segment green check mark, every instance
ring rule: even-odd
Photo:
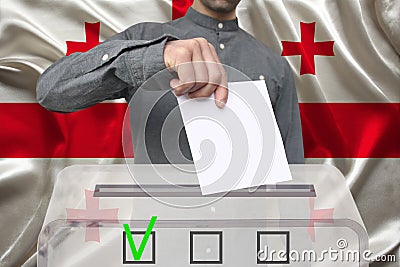
[[[132,236],[131,231],[128,224],[123,224],[126,235],[130,246],[133,257],[135,261],[139,261],[140,260],[151,233],[154,225],[157,219],[157,216],[152,216],[152,217],[149,223],[143,238],[139,246],[139,249],[137,250]]]

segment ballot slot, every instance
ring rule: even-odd
[[[93,196],[96,197],[147,197],[151,195],[155,197],[219,197],[217,196],[226,197],[304,197],[316,197],[316,193],[313,184],[285,184],[263,185],[256,187],[236,190],[228,192],[204,195],[203,196],[199,185],[188,184],[176,185],[166,185],[168,184],[158,185],[152,184],[146,185],[124,184],[96,184]]]

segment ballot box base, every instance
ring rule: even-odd
[[[59,174],[38,242],[38,267],[87,266],[228,266],[232,267],[273,266],[368,266],[368,236],[356,206],[342,174],[335,167],[324,165],[290,165],[293,180],[273,185],[266,185],[211,195],[202,195],[194,174],[183,173],[171,166],[136,166],[132,172],[123,165],[105,165],[97,166],[79,165],[66,168]],[[170,184],[160,184],[156,177],[160,173],[169,179]],[[154,225],[149,231],[149,223],[152,217],[157,218]],[[134,245],[129,241],[125,226],[129,229]],[[143,245],[139,258],[137,253]],[[148,237],[143,244],[147,231]]]

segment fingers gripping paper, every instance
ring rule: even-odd
[[[265,82],[261,81],[252,81],[229,83],[229,97],[226,105],[222,110],[216,107],[213,97],[198,99],[189,99],[186,95],[177,97],[194,163],[201,188],[203,194],[209,194],[256,186],[264,184],[271,184],[292,179],[285,153],[282,139],[274,115]]]

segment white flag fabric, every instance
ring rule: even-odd
[[[396,254],[400,259],[400,201],[400,142],[398,138],[400,131],[400,41],[400,3],[395,0],[314,1],[304,0],[242,0],[237,13],[240,25],[289,61],[294,74],[301,110],[306,162],[311,163],[327,163],[338,167],[345,175],[369,234],[371,250],[376,254]],[[85,163],[96,164],[123,162],[121,151],[116,148],[104,148],[101,144],[118,144],[112,137],[122,133],[109,133],[104,125],[96,128],[96,112],[114,111],[106,120],[114,131],[119,128],[111,123],[114,115],[123,115],[121,100],[99,105],[90,111],[65,115],[53,114],[40,108],[36,102],[36,80],[47,67],[67,53],[69,47],[84,47],[96,41],[101,42],[134,24],[145,21],[167,22],[173,18],[173,6],[185,0],[122,0],[118,1],[98,0],[1,0],[0,5],[0,121],[2,125],[0,143],[0,221],[2,236],[0,243],[0,266],[20,266],[33,254],[57,173],[66,166]],[[84,133],[104,128],[101,136],[95,138],[87,149],[83,149],[89,140]],[[28,263],[35,262],[34,257]]]

